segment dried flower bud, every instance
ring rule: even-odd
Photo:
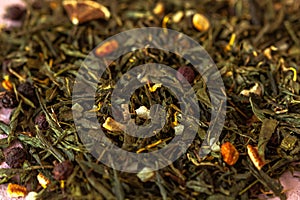
[[[53,171],[52,171],[54,179],[59,180],[65,180],[72,174],[73,170],[73,164],[69,161],[67,160],[60,163],[56,164],[55,165]]]
[[[26,187],[16,184],[9,183],[7,188],[7,192],[10,198],[14,198],[23,197],[27,194],[27,190]]]
[[[235,147],[234,145],[229,142],[224,142],[226,143],[222,144],[221,148],[221,152],[224,162],[225,162],[229,165],[234,165],[237,161],[239,157],[239,153]]]
[[[4,16],[4,18],[12,20],[21,20],[23,17],[26,11],[24,7],[19,5],[13,5],[8,7],[7,6],[6,12]]]
[[[20,167],[26,159],[27,155],[25,150],[23,148],[19,147],[15,147],[15,148],[8,149],[6,153],[5,151],[5,161],[10,167],[15,168]]]
[[[35,124],[39,126],[37,127],[41,130],[47,130],[49,127],[49,125],[46,119],[46,117],[44,113],[40,114],[35,118]]]
[[[2,104],[4,108],[12,108],[16,107],[18,103],[15,96],[12,92],[7,92],[3,95],[2,100]]]
[[[192,68],[187,66],[182,66],[184,67],[180,67],[178,70],[176,75],[178,80],[181,81],[183,81],[184,77],[189,83],[192,83],[195,77],[195,74]]]

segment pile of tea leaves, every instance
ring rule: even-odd
[[[286,171],[300,171],[300,75],[300,3],[296,0],[248,0],[235,1],[219,0],[158,1],[98,0],[95,5],[89,1],[53,1],[28,2],[22,17],[20,27],[0,28],[1,99],[0,108],[0,134],[1,162],[5,162],[9,167],[0,169],[0,184],[13,183],[25,188],[15,188],[23,191],[20,196],[35,195],[37,199],[219,199],[257,199],[259,195],[276,196],[286,200],[286,193],[278,178]],[[162,63],[178,71],[184,71],[183,75],[190,83],[196,94],[200,110],[200,117],[196,136],[189,148],[182,156],[169,166],[153,172],[144,170],[137,174],[115,170],[101,163],[99,158],[95,158],[79,136],[74,123],[74,117],[81,120],[87,135],[85,143],[89,142],[93,145],[95,133],[89,131],[91,127],[97,126],[103,130],[105,137],[118,147],[130,152],[141,153],[152,152],[167,146],[177,133],[176,127],[180,121],[180,103],[172,91],[162,85],[149,82],[133,92],[128,109],[131,119],[138,125],[145,125],[156,120],[151,118],[150,107],[155,104],[164,104],[168,117],[162,130],[149,138],[137,138],[126,136],[119,123],[112,118],[113,107],[110,98],[116,83],[127,71],[145,63]],[[219,141],[211,147],[211,151],[206,157],[200,157],[198,153],[207,133],[211,115],[211,107],[210,98],[204,78],[185,60],[174,54],[153,49],[134,50],[113,61],[101,78],[88,73],[98,81],[96,96],[89,114],[97,114],[99,125],[89,121],[89,116],[81,113],[82,107],[72,101],[72,93],[77,73],[88,54],[92,51],[101,55],[118,50],[119,43],[109,43],[106,49],[94,50],[97,45],[106,39],[124,31],[143,27],[158,27],[172,29],[185,34],[197,41],[208,53],[218,67],[226,89],[227,102],[225,123]],[[122,115],[123,110],[116,110],[117,114]],[[83,102],[85,88],[81,88],[83,92]],[[75,110],[78,116],[73,116]]]

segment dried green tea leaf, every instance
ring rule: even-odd
[[[275,130],[279,122],[277,120],[273,119],[264,119],[262,125],[261,130],[259,135],[258,148],[259,155],[263,158],[264,158],[266,146]]]
[[[253,112],[257,118],[261,121],[262,121],[266,118],[262,110],[259,108],[258,107],[253,101],[251,97],[249,99],[252,109]]]

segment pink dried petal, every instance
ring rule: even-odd
[[[10,122],[10,117],[12,113],[14,110],[15,109],[7,108],[0,107],[0,121],[4,122],[5,124],[9,124]]]

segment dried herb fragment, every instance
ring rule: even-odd
[[[27,157],[27,153],[26,153],[25,149],[24,149],[20,147],[13,147],[15,148],[8,149],[8,150],[5,154],[5,161],[10,167],[15,168],[22,166],[23,162],[25,161]]]
[[[54,179],[59,180],[65,180],[72,174],[73,170],[73,164],[68,160],[62,162],[61,163],[55,164],[53,171],[52,171]]]

